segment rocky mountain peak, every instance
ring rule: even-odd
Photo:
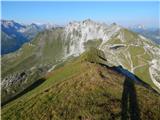
[[[70,54],[74,54],[78,55],[84,51],[84,43],[85,43],[90,40],[100,39],[104,42],[103,43],[110,39],[110,38],[118,32],[121,28],[120,26],[116,25],[108,26],[107,24],[101,23],[96,22],[90,19],[86,19],[88,20],[81,21],[77,21],[69,23],[64,29],[65,33],[65,41],[70,44],[70,48],[69,46],[68,50]]]
[[[96,24],[96,22],[90,19],[85,19],[87,20],[83,20],[82,23],[85,24]]]
[[[115,22],[110,25],[115,26],[117,25],[117,24]]]
[[[11,24],[15,23],[14,20],[1,20],[1,24],[9,25],[13,25]]]
[[[25,27],[25,26],[18,23],[12,20],[1,20],[2,31],[4,29],[8,29],[6,28],[10,29],[14,29],[17,30]]]

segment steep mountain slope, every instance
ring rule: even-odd
[[[12,52],[18,49],[25,43],[29,41],[34,37],[40,32],[49,28],[49,29],[57,26],[53,25],[55,26],[51,25],[49,27],[46,23],[46,25],[38,25],[33,23],[28,25],[18,23],[12,20],[1,20],[1,24],[2,42],[1,40],[2,44],[2,49],[1,53],[2,55],[5,54]],[[8,37],[5,36],[7,35]]]
[[[160,68],[160,62],[159,64],[160,58],[160,47],[150,42],[150,41],[143,37],[136,34],[125,29],[123,29],[118,34],[101,46],[101,49],[103,49],[105,53],[107,58],[109,57],[112,64],[113,63],[118,65],[122,65],[125,68],[131,72],[135,74],[139,77],[145,81],[149,84],[151,84],[154,88],[154,85],[152,85],[152,82],[156,81],[155,85],[160,88]],[[145,77],[144,75],[145,73]]]
[[[116,70],[117,67],[107,67],[108,62],[105,58],[103,52],[92,48],[91,50],[84,53],[81,56],[70,61],[62,67],[56,69],[52,72],[48,73],[43,79],[45,79],[43,83],[34,89],[29,91],[29,92],[8,104],[2,108],[2,120],[19,120],[23,119],[27,120],[34,119],[40,120],[38,119],[69,120],[73,120],[93,119],[98,120],[102,119],[106,120],[113,119],[132,119],[141,120],[139,119],[148,120],[155,120],[160,119],[159,111],[160,103],[160,96],[150,87],[146,84],[139,80],[136,82],[126,75],[118,72]],[[149,87],[144,87],[144,85],[147,86]]]
[[[52,70],[57,66],[62,66],[63,62],[71,58],[79,55],[87,49],[91,47],[95,47],[103,51],[108,62],[108,66],[121,66],[126,69],[135,74],[141,79],[150,85],[158,91],[160,75],[159,66],[160,68],[160,47],[154,44],[147,39],[116,24],[107,25],[103,23],[98,23],[89,19],[79,22],[74,22],[70,23],[64,28],[57,28],[45,31],[38,34],[33,41],[24,45],[21,49],[14,53],[3,56],[2,61],[2,103],[4,103],[23,91],[26,88],[42,77],[43,75]]]
[[[9,21],[11,20],[1,20],[1,28],[2,38],[1,36],[2,42],[1,40],[2,44],[2,49],[1,53],[2,55],[4,54],[8,54],[6,53],[12,52],[18,49],[19,47],[20,49],[20,46],[28,40],[20,31],[21,29],[25,29],[25,26],[13,21],[14,20]],[[7,35],[9,37],[5,37],[3,34]],[[14,45],[13,43],[14,41]]]
[[[71,54],[73,54],[77,55],[85,51],[85,45],[88,44],[97,44],[98,42],[98,46],[96,45],[99,49],[103,50],[106,55],[106,57],[111,63],[112,64],[116,65],[120,65],[127,69],[131,72],[134,73],[149,84],[151,84],[154,88],[154,84],[156,85],[155,89],[156,89],[156,87],[160,88],[160,61],[160,46],[153,43],[151,41],[144,37],[128,30],[114,23],[110,25],[103,24],[101,23],[97,23],[89,19],[81,22],[76,22],[70,23],[67,27],[66,25],[65,32],[70,47],[69,50]]]
[[[100,44],[106,43],[104,42],[108,40],[121,29],[121,27],[115,24],[116,23],[109,25],[104,24],[106,23],[101,23],[95,22],[89,19],[86,20],[78,22],[73,22],[68,24],[65,28],[65,39],[69,45],[68,52],[71,54],[78,55],[83,52],[85,51],[85,46],[83,45],[87,43],[85,42],[92,41],[90,42],[97,40],[100,42],[101,41],[103,42]]]
[[[8,51],[13,51],[17,50],[20,46],[20,45],[17,41],[17,40],[7,35],[6,33],[2,32],[1,33],[1,39],[2,37],[1,42],[1,53],[4,54],[8,53]]]
[[[40,33],[31,43],[24,44],[22,48],[16,52],[3,56],[2,61],[2,103],[7,100],[14,96],[27,87],[35,81],[37,80],[45,73],[55,64],[62,63],[64,54],[63,49],[63,42],[60,38],[64,35],[62,34],[61,34],[63,30],[60,28],[55,29],[57,30],[48,30],[45,32]],[[21,74],[25,74],[25,76],[21,76]]]
[[[147,38],[151,39],[151,40],[157,44],[160,44],[160,28],[144,28],[130,27],[132,28],[128,28],[131,30],[146,37]]]

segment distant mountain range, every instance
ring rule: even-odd
[[[38,33],[47,29],[50,29],[56,27],[56,25],[48,24],[44,24],[40,25],[32,23],[32,24],[27,25],[16,22],[12,20],[1,20],[1,32],[2,36],[1,41],[2,45],[1,49],[2,47],[1,53],[2,55],[5,54],[12,52],[13,52],[18,49],[25,43],[29,41],[37,35],[37,33]]]
[[[25,43],[28,42],[34,38],[37,34],[38,33],[48,29],[56,28],[57,27],[61,27],[55,24],[38,24],[34,23],[30,24],[24,24],[16,22],[12,20],[1,20],[1,35],[2,33],[1,42],[1,53],[2,55],[5,54],[16,51],[18,49]],[[155,43],[160,44],[160,29],[156,28],[146,28],[142,25],[135,25],[137,26],[129,27],[129,29],[150,39],[155,42]]]
[[[151,40],[157,44],[160,44],[160,28],[148,28],[142,25],[137,25],[135,26],[129,28],[129,29],[137,33],[142,35]]]

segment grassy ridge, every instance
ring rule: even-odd
[[[81,120],[85,119],[98,120],[102,119],[102,120],[128,118],[138,118],[146,120],[155,120],[160,119],[159,111],[160,109],[160,95],[156,94],[144,87],[136,84],[128,78],[112,70],[102,66],[98,64],[102,57],[101,52],[94,49],[93,51],[95,56],[89,51],[85,53],[80,57],[69,63],[60,68],[58,68],[54,71],[50,73],[45,77],[46,81],[41,85],[14,101],[13,101],[2,108],[2,120],[23,120],[21,119],[29,120],[33,119],[36,120],[41,120],[39,119],[47,120],[51,119],[56,120]],[[128,106],[124,104],[128,102]],[[96,61],[93,63],[94,59]]]

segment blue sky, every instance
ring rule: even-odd
[[[70,2],[50,2],[52,1],[44,2],[19,2],[3,1],[2,4],[2,19],[11,19],[20,22],[28,23],[33,22],[45,23],[46,22],[52,22],[58,24],[65,24],[69,22],[69,21],[78,20],[76,21],[83,20],[89,18],[90,18],[97,21],[109,23],[115,22],[121,25],[125,26],[129,26],[137,24],[143,24],[146,26],[151,27],[155,27],[159,26],[159,12],[160,10],[159,5],[160,3],[155,1],[151,2],[152,1],[148,2],[143,1],[139,2],[138,1],[130,2],[125,1],[123,2]]]

